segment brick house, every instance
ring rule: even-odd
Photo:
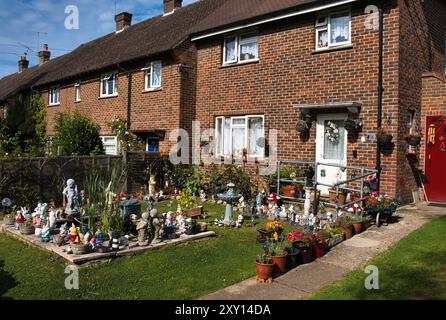
[[[367,5],[380,4],[368,1],[263,1],[247,0],[242,2],[228,0],[194,28],[192,38],[198,50],[197,99],[197,117],[203,128],[214,128],[218,155],[228,156],[244,147],[254,156],[264,155],[265,150],[254,142],[260,137],[268,138],[268,130],[273,128],[278,130],[278,158],[284,160],[311,160],[315,158],[320,161],[357,167],[375,168],[378,88],[379,32],[370,27],[370,15],[365,13]],[[424,150],[418,151],[419,159],[408,154],[409,148],[404,139],[405,134],[425,127],[426,115],[445,115],[446,87],[444,81],[445,63],[446,7],[443,1],[384,1],[383,20],[383,98],[382,127],[394,136],[392,144],[382,150],[382,191],[397,197],[404,203],[413,201],[412,191],[419,190],[418,169],[424,170]],[[364,123],[357,139],[349,139],[341,123],[348,118],[359,119]],[[325,133],[330,122],[339,127],[341,140],[335,145],[329,141]],[[297,121],[311,116],[312,125],[309,134],[303,135],[296,130]],[[338,169],[326,167],[326,178],[317,173],[322,182],[332,183]],[[444,196],[439,200],[446,201],[446,191],[443,187]],[[342,176],[347,178],[348,170]]]
[[[47,135],[54,135],[54,119],[57,113],[79,111],[90,116],[101,128],[101,134],[107,154],[118,154],[117,138],[112,135],[108,124],[118,117],[127,121],[130,130],[147,141],[146,149],[150,151],[158,151],[165,154],[176,141],[169,142],[169,132],[178,128],[190,129],[195,103],[196,50],[189,40],[190,29],[217,5],[217,1],[205,1],[182,7],[182,0],[159,0],[164,2],[164,14],[131,26],[132,16],[129,12],[116,15],[116,32],[82,45],[70,53],[52,60],[47,44],[39,54],[40,65],[29,68],[25,57],[19,61],[19,72],[0,80],[0,100],[12,104],[17,93],[31,94],[36,91],[42,94],[47,105]]]
[[[69,54],[49,61],[46,47],[42,52],[42,66],[25,69],[25,62],[19,63],[23,71],[0,80],[0,101],[9,101],[16,93],[35,89],[43,92],[48,104],[48,133],[52,134],[54,114],[76,109],[89,113],[100,125],[102,136],[112,139],[107,124],[117,116],[128,120],[131,130],[147,139],[149,146],[158,145],[161,153],[166,154],[175,141],[169,142],[168,134],[171,129],[184,128],[190,133],[194,120],[199,121],[201,129],[211,129],[216,156],[228,157],[246,148],[250,156],[261,161],[268,156],[269,129],[278,129],[278,157],[282,160],[315,160],[348,166],[375,168],[377,159],[376,131],[378,122],[379,46],[378,15],[369,13],[375,8],[370,6],[383,4],[382,127],[393,136],[392,143],[381,150],[382,190],[406,203],[413,201],[412,191],[419,191],[420,173],[425,174],[426,190],[431,200],[446,201],[446,191],[443,186],[446,175],[440,164],[446,161],[446,152],[441,151],[446,103],[445,59],[446,6],[442,0],[421,1],[395,0],[374,1],[352,0],[202,0],[182,8],[180,0],[164,0],[165,14],[130,27],[131,16],[126,13],[116,16],[117,32],[83,45]],[[419,148],[409,148],[403,135],[423,129],[426,140]],[[350,137],[342,126],[345,119],[356,119],[362,121],[362,129],[357,137]],[[300,133],[295,129],[299,119],[311,122],[309,133]],[[325,133],[332,123],[339,131],[339,136],[334,144]],[[327,166],[324,182],[331,183],[336,172]],[[433,135],[427,134],[432,125],[435,129]],[[348,170],[340,174],[347,178]]]

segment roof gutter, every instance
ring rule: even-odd
[[[212,33],[208,33],[200,36],[192,37],[192,41],[195,41],[223,34],[230,32],[252,27],[255,26],[288,18],[306,14],[310,13],[324,10],[343,5],[351,3],[361,1],[359,0],[344,0],[338,1],[333,3],[310,8],[279,16],[271,18],[265,19],[255,22],[251,23],[230,28],[223,29]]]

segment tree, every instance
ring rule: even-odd
[[[77,112],[70,114],[60,113],[56,115],[55,122],[55,131],[56,133],[53,140],[53,146],[57,149],[59,154],[68,156],[75,155],[95,155],[104,154],[104,147],[99,135],[100,127],[94,123],[87,117]]]

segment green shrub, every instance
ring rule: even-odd
[[[55,129],[56,133],[53,141],[54,145],[58,150],[61,155],[95,155],[104,154],[104,148],[99,133],[100,129],[99,125],[95,124],[87,117],[77,112],[73,114],[65,114],[61,113],[57,114],[55,121]]]

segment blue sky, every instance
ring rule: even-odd
[[[114,17],[115,13],[115,0],[4,0],[0,0],[0,18],[2,22],[2,28],[0,28],[0,77],[17,72],[18,68],[17,63],[20,56],[26,52],[31,66],[38,63],[37,53],[44,43],[48,44],[53,57],[62,55],[84,43],[114,31],[115,27]],[[117,0],[117,12],[127,11],[133,14],[133,24],[149,18],[161,14],[163,9],[163,0]],[[70,5],[75,5],[79,10],[79,30],[66,30],[65,25],[66,16],[65,8]],[[197,0],[183,0],[183,6],[196,1]],[[48,34],[41,34],[39,42],[37,32],[44,32]]]

